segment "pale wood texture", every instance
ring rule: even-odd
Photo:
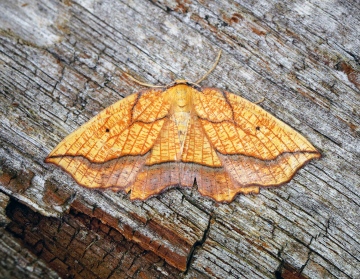
[[[196,278],[288,278],[292,272],[299,278],[360,278],[360,194],[360,127],[360,68],[359,64],[360,36],[360,7],[357,1],[293,1],[287,4],[275,1],[153,1],[51,1],[1,2],[0,87],[0,189],[11,201],[4,213],[10,220],[4,221],[5,229],[1,231],[2,238],[21,245],[26,253],[35,253],[26,260],[39,259],[42,272],[27,268],[34,278],[54,278],[56,272],[63,277],[92,278],[144,278],[146,272],[151,277]],[[202,196],[194,189],[172,189],[145,202],[131,201],[125,194],[81,188],[66,172],[44,162],[44,158],[65,137],[100,111],[124,97],[144,89],[127,78],[124,71],[147,83],[166,84],[181,77],[194,82],[208,70],[217,54],[219,48],[224,52],[219,64],[203,85],[220,88],[240,95],[253,102],[265,97],[262,107],[306,137],[323,155],[322,159],[309,162],[285,187],[261,190],[260,195],[238,196],[231,204],[219,204]],[[5,270],[14,278],[26,277],[21,253],[2,242],[1,258],[13,259],[15,264],[0,264],[0,275]]]

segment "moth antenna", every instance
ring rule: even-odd
[[[195,84],[198,84],[204,80],[216,67],[220,59],[222,51],[220,49],[214,64],[213,65],[204,76],[195,82]]]
[[[155,88],[163,88],[166,86],[155,85],[142,82],[136,79],[132,76],[129,74],[125,72],[123,73],[129,78],[136,83],[146,87]]]
[[[265,101],[265,99],[263,96],[262,99],[258,100],[260,101],[254,102],[254,104],[259,104]]]

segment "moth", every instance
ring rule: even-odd
[[[203,78],[195,83],[184,80],[178,80],[167,86],[157,86],[131,95],[110,106],[61,141],[48,156],[45,161],[60,166],[74,178],[78,184],[88,188],[110,189],[130,193],[130,199],[144,200],[160,193],[171,186],[192,187],[196,183],[200,194],[220,202],[231,202],[237,194],[259,193],[260,187],[278,186],[288,182],[301,167],[310,160],[321,156],[308,140],[293,129],[264,110],[260,106],[229,92],[214,88],[203,88],[198,85],[215,67],[220,57],[220,52],[214,65]],[[135,81],[146,86],[150,85]]]

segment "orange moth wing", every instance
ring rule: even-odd
[[[320,157],[320,153],[300,134],[256,105],[236,95],[211,88],[200,89],[181,81],[168,88],[162,89],[152,89],[131,95],[107,108],[67,137],[49,154],[45,161],[58,165],[71,174],[79,184],[89,188],[110,188],[115,191],[122,190],[126,192],[131,191],[130,198],[143,200],[157,194],[171,186],[192,187],[196,178],[200,194],[221,202],[231,202],[238,193],[259,193],[259,187],[276,186],[289,182],[296,171],[311,159]]]

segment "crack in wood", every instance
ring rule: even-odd
[[[192,247],[187,258],[186,269],[183,274],[187,274],[192,264],[193,260],[193,258],[197,250],[201,249],[202,246],[205,242],[207,238],[210,231],[211,224],[213,220],[212,212],[209,217],[208,223],[206,229],[205,229],[201,240],[196,241]]]

